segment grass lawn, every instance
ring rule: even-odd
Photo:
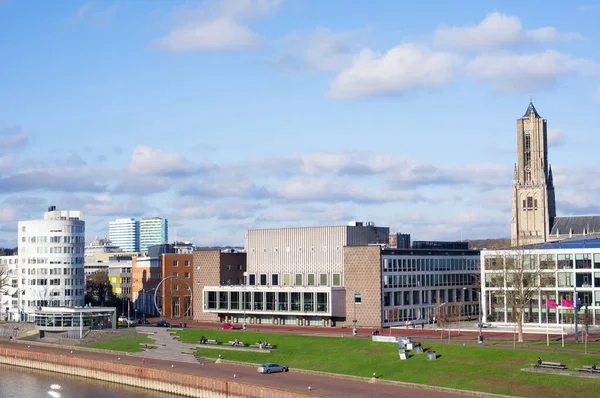
[[[600,358],[595,356],[554,352],[542,352],[524,349],[516,350],[503,348],[454,345],[435,341],[424,342],[424,349],[432,348],[440,357],[435,361],[428,361],[426,354],[411,355],[405,362],[399,359],[396,345],[392,343],[376,343],[364,338],[325,337],[236,331],[186,329],[176,331],[182,342],[197,344],[201,335],[225,344],[236,338],[248,345],[260,340],[267,341],[277,347],[271,354],[211,349],[198,349],[198,355],[215,358],[221,355],[225,359],[256,363],[276,362],[291,367],[367,377],[376,372],[379,377],[385,379],[502,394],[535,397],[586,397],[597,396],[600,380],[539,373],[521,372],[521,368],[531,366],[540,355],[545,360],[565,363],[569,369],[592,364],[595,360],[600,365]]]
[[[88,345],[88,347],[93,348],[110,350],[128,352],[136,352],[143,351],[144,347],[140,344],[147,343],[149,344],[154,343],[155,340],[145,336],[137,337],[133,337],[128,334],[121,337],[113,337],[107,341],[102,341],[93,343]]]

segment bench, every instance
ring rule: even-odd
[[[591,366],[587,366],[587,365],[580,368],[575,369],[578,371],[581,371],[590,372],[591,368]],[[596,369],[591,373],[600,373],[600,369]]]
[[[274,347],[270,344],[264,344],[260,345],[258,344],[254,344],[249,346],[253,348],[266,349],[271,349]]]
[[[531,365],[535,368],[536,367],[544,368],[559,369],[565,369],[567,368],[564,364],[553,362],[542,361],[542,362],[540,365],[536,364]]]
[[[207,339],[205,342],[205,344],[211,344],[215,345],[218,344],[217,340],[213,339]]]
[[[244,343],[242,342],[238,342],[237,346],[241,347],[245,347]],[[234,343],[234,341],[230,341],[229,340],[228,345],[233,346],[234,346],[235,341]]]

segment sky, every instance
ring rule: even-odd
[[[156,216],[169,219],[171,240],[187,240],[199,245],[242,245],[248,229],[346,224],[350,221],[372,221],[393,231],[410,233],[415,241],[510,237],[512,172],[516,157],[516,120],[524,114],[531,97],[540,115],[548,120],[549,158],[554,174],[558,215],[599,214],[600,176],[597,157],[600,137],[600,1],[473,1],[327,0],[82,1],[0,0],[0,247],[16,247],[18,220],[41,219],[48,206],[83,211],[87,241],[108,235],[108,222],[117,218]]]

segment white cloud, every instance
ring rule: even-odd
[[[21,131],[20,127],[12,127],[14,128],[0,129],[0,149],[7,149],[20,148],[26,146],[29,142],[29,138],[27,134]]]
[[[179,20],[169,33],[160,39],[154,40],[151,44],[176,52],[182,52],[200,50],[215,50],[252,49],[258,47],[261,43],[260,36],[243,22],[248,19],[265,16],[275,11],[281,4],[280,0],[222,0],[202,4],[196,8],[184,7],[175,11],[176,19]]]
[[[324,27],[317,27],[311,34],[293,34],[289,35],[282,40],[280,44],[281,48],[280,53],[276,60],[277,64],[286,68],[295,69],[304,69],[320,71],[337,71],[350,65],[359,49],[359,44],[365,33],[364,31],[333,31]]]
[[[414,44],[402,44],[393,48],[383,55],[366,48],[355,58],[351,66],[341,72],[330,86],[330,95],[334,98],[352,98],[398,94],[409,90],[428,87],[439,87],[452,80],[462,64],[462,58],[458,55],[446,52],[436,52]]]
[[[519,54],[507,52],[479,55],[467,64],[467,71],[472,77],[491,82],[498,91],[509,92],[525,92],[553,85],[560,77],[572,75],[579,76],[590,76],[600,72],[600,65],[593,61],[581,58],[576,58],[570,55],[548,50],[540,53],[528,54]]]
[[[564,145],[565,141],[564,132],[559,128],[549,128],[547,132],[548,136],[548,144],[549,146],[553,146],[555,147]]]
[[[485,51],[501,49],[520,44],[535,42],[541,43],[562,40],[573,40],[582,38],[579,33],[562,33],[552,27],[544,27],[532,30],[526,30],[522,25],[520,18],[497,12],[487,14],[485,19],[477,25],[465,26],[441,26],[436,29],[433,35],[433,43],[435,47],[446,48],[461,51]]]
[[[186,159],[181,154],[174,152],[170,152],[152,148],[143,145],[139,145],[134,148],[131,159],[128,165],[127,169],[130,173],[138,175],[178,176],[194,174],[200,172],[209,170],[216,166],[211,163],[206,163],[202,165],[197,165]]]

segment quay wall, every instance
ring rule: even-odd
[[[219,379],[179,373],[146,367],[112,363],[107,362],[53,354],[0,347],[0,362],[7,365],[24,367],[95,379],[111,383],[116,383],[189,397],[206,398],[244,397],[261,398],[316,398],[311,395],[296,393],[260,386]]]

